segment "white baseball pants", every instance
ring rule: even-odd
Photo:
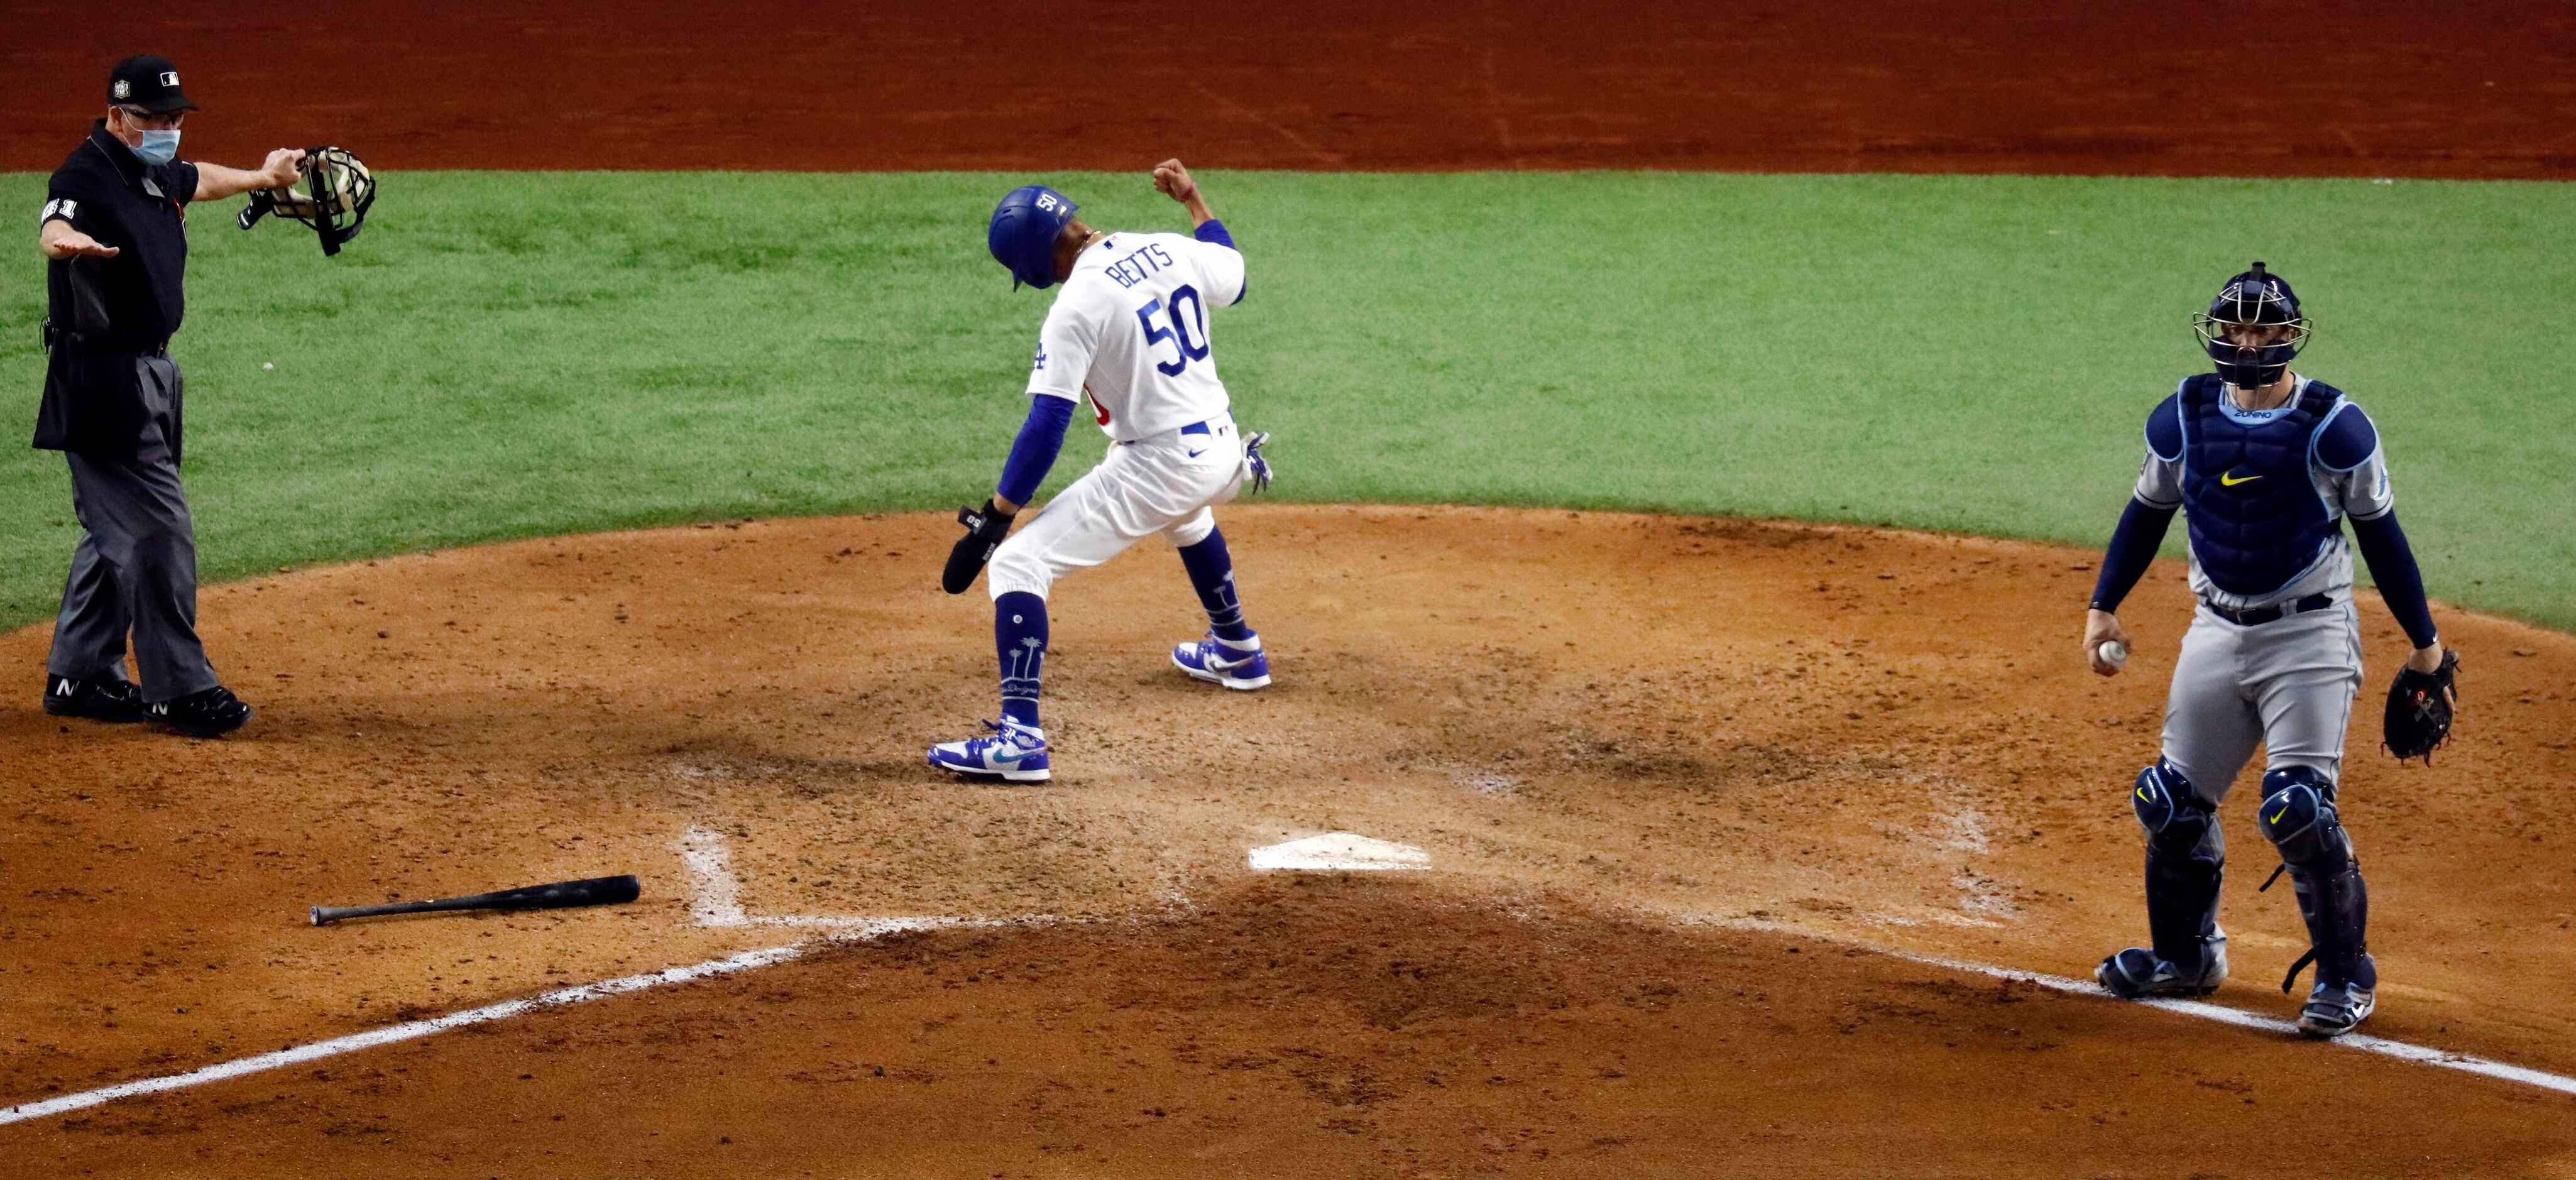
[[[994,599],[1012,591],[1047,596],[1055,579],[1068,571],[1100,565],[1143,538],[1161,533],[1177,548],[1199,543],[1216,528],[1212,507],[1233,500],[1249,474],[1241,438],[1230,416],[1222,414],[1206,423],[1207,433],[1168,431],[1132,442],[1112,444],[1102,463],[1061,492],[999,546],[990,563],[987,585]]]

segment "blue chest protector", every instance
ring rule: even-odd
[[[2225,383],[2214,373],[2186,379],[2176,394],[2175,409],[2181,436],[2182,490],[2192,550],[2214,585],[2232,594],[2258,598],[2279,591],[2308,569],[2328,542],[2340,539],[2340,527],[2311,483],[2310,466],[2313,441],[2342,393],[2321,382],[2310,381],[2296,401],[2272,419],[2249,426],[2230,417],[2222,407]]]

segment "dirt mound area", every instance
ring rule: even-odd
[[[2492,1086],[2449,1086],[2435,1135],[2419,1105],[2424,1067],[2374,1058],[2336,1061],[2332,1139],[2277,1133],[2280,1119],[2312,1117],[2319,1047],[2281,1037],[2209,1049],[2197,1024],[1805,940],[1627,922],[1536,895],[1505,909],[1459,901],[1446,881],[1274,878],[1231,884],[1194,913],[1139,922],[908,935],[826,952],[777,970],[512,1022],[484,1035],[404,1045],[309,1073],[81,1114],[55,1139],[63,1172],[370,1175],[1435,1176],[1515,1174],[2012,1176],[2396,1174],[2371,1165],[2401,1158],[2413,1175],[2526,1175],[2550,1160],[2547,1104]],[[2193,1155],[2188,1174],[2140,1166]]]
[[[187,127],[191,158],[250,163],[277,144],[346,143],[379,169],[1134,170],[1175,154],[1203,167],[1325,170],[1638,168],[1747,171],[2516,178],[2576,178],[2565,83],[2576,21],[2567,6],[2463,0],[2434,11],[2398,0],[2286,0],[2216,32],[2207,13],[2175,5],[2091,5],[2001,0],[1970,6],[1855,0],[1823,4],[1724,5],[1648,0],[1576,11],[1530,0],[1411,7],[1343,0],[1207,7],[1178,20],[1167,6],[1131,3],[971,17],[939,5],[822,6],[753,0],[710,12],[680,0],[578,0],[499,11],[395,0],[312,13],[245,0],[199,0],[180,17],[49,21],[0,69],[0,169],[51,170],[101,111],[107,65],[140,46],[174,57],[206,111]]]
[[[2137,1171],[2184,1117],[2219,1175],[2270,1174],[2305,1161],[2351,1174],[2508,1173],[2576,1162],[2560,1096],[1890,958],[1886,948],[2072,975],[2143,934],[2127,783],[2154,752],[2165,678],[2188,611],[2177,568],[2161,566],[2124,616],[2142,641],[2127,676],[2085,674],[2074,646],[2092,558],[2075,550],[1866,530],[1565,512],[1285,506],[1228,512],[1248,610],[1275,652],[1272,690],[1230,695],[1180,677],[1163,653],[1204,627],[1175,560],[1153,545],[1059,586],[1046,694],[1058,780],[1032,789],[951,782],[920,759],[994,707],[987,604],[934,588],[953,525],[931,515],[774,522],[533,541],[296,573],[209,590],[203,615],[219,668],[263,712],[243,735],[211,743],[43,717],[32,699],[46,628],[0,637],[31,688],[0,716],[1,1103],[41,1099],[561,987],[795,940],[797,916],[1028,919],[1017,927],[922,934],[0,1130],[0,1156],[62,1169],[276,1174],[281,1158],[320,1172],[844,1170],[859,1164],[907,1174],[1457,1174],[1589,1161],[1622,1172],[1936,1169],[1983,1175]],[[2343,797],[2372,882],[2383,1035],[2563,1073],[2576,1068],[2569,850],[2576,638],[2443,611],[2467,666],[2462,734],[2431,769],[2386,760],[2362,709]],[[307,927],[304,905],[437,895],[630,870],[646,900],[610,910]],[[2215,999],[2275,1016],[2290,1010],[2271,985],[2305,942],[2285,891],[2254,893],[2270,857],[2243,826],[2226,912],[2239,975]],[[1253,873],[1247,849],[1332,830],[1423,848],[1427,873],[1345,882]],[[2263,1130],[2322,1085],[2350,1118],[2330,1143]],[[2403,643],[2375,600],[2363,609],[2377,693]],[[691,841],[724,849],[727,925]]]

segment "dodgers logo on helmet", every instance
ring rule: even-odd
[[[993,258],[1013,274],[1015,291],[1021,284],[1042,289],[1055,285],[1054,242],[1079,206],[1063,194],[1044,185],[1031,184],[1012,190],[997,204],[988,227],[988,249]]]

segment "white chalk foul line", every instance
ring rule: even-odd
[[[799,959],[813,943],[801,942],[747,951],[719,959],[596,982],[221,1063],[185,1073],[148,1078],[0,1109],[0,1126],[81,1110],[125,1098],[188,1088],[415,1039],[458,1028],[507,1019],[544,1008],[577,1004],[650,988],[736,973]],[[947,917],[752,917],[743,910],[726,840],[720,832],[692,826],[681,842],[682,861],[692,883],[691,914],[700,925],[716,927],[779,926],[827,928],[829,941],[867,941],[893,933],[965,927],[1046,926],[1059,921],[1053,914],[994,919]]]
[[[815,943],[809,941],[757,949],[714,960],[596,982],[221,1063],[185,1073],[149,1078],[0,1109],[0,1126],[84,1109],[124,1098],[193,1087],[418,1038],[458,1028],[512,1018],[543,1008],[576,1004],[651,988],[741,972],[798,959]],[[714,927],[780,926],[826,928],[825,941],[868,941],[894,933],[970,927],[1043,927],[1061,922],[1056,915],[1040,914],[1006,918],[811,916],[755,917],[743,911],[726,839],[720,831],[692,826],[680,842],[683,864],[692,884],[691,913],[700,925]]]
[[[2457,1053],[2365,1034],[2351,1033],[2328,1042],[2334,1045],[2575,1095],[2576,1079],[2464,1053]],[[1907,952],[1890,951],[1894,958],[2002,979],[2027,982],[2071,994],[2112,998],[2096,980],[2071,978]],[[2299,1033],[2294,1023],[2204,1001],[2173,998],[2152,998],[2129,1002],[2237,1026],[2288,1035]]]
[[[2072,978],[1884,947],[1773,921],[1683,914],[1681,923],[1793,935],[1959,972],[2033,984],[2071,995],[2116,1000],[2096,980]],[[2328,1041],[2334,1045],[2576,1096],[2576,1078],[2485,1058],[2354,1032]],[[2153,998],[2125,1002],[2245,1028],[2285,1035],[2300,1035],[2294,1023],[2200,1000]]]
[[[149,1078],[0,1109],[0,1126],[65,1113],[125,1098],[192,1087],[419,1038],[454,1029],[512,1018],[547,1007],[567,1006],[668,985],[738,973],[795,960],[815,946],[838,942],[869,941],[894,933],[970,927],[1039,927],[1056,923],[1051,915],[979,920],[951,917],[833,919],[838,929],[820,939],[751,950],[718,959],[569,987],[529,997],[376,1029],[205,1067],[185,1073]]]
[[[510,1018],[544,1007],[570,1005],[670,984],[734,973],[796,959],[808,946],[801,943],[748,951],[720,959],[581,985],[432,1018],[364,1031],[328,1040],[221,1063],[186,1073],[150,1078],[0,1109],[0,1125],[62,1114],[129,1097],[193,1087],[426,1036],[453,1029]]]

